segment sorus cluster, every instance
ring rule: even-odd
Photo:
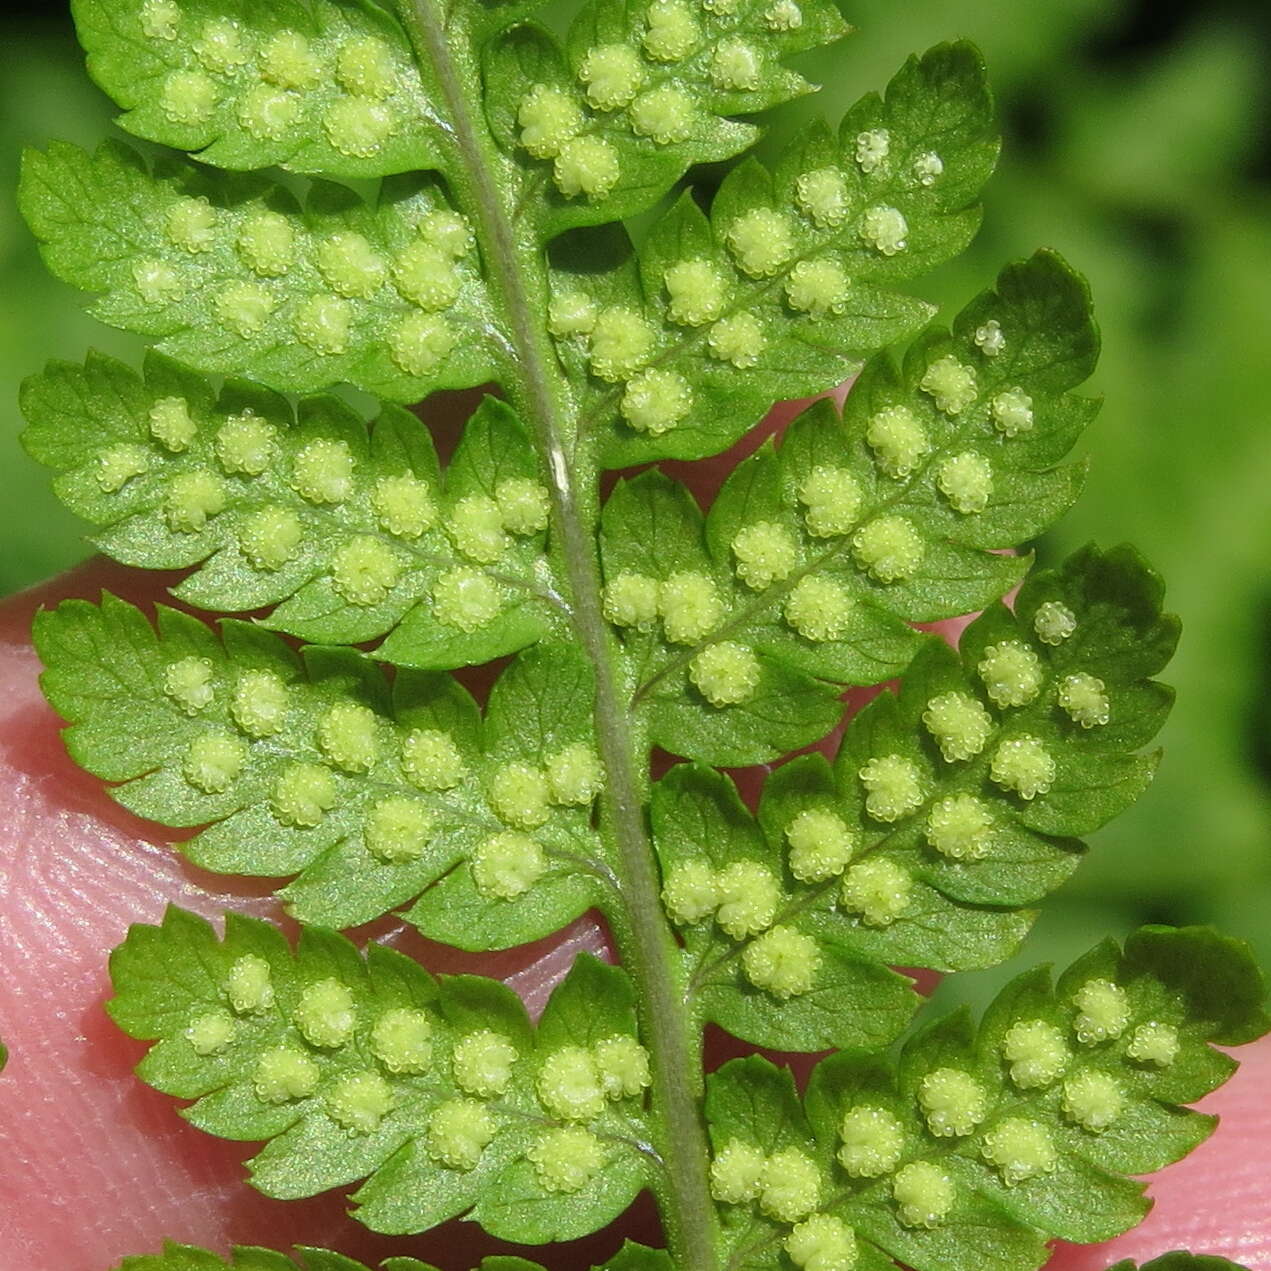
[[[528,892],[549,868],[545,850],[530,832],[547,824],[555,807],[587,806],[603,787],[603,766],[589,746],[576,742],[549,757],[544,767],[523,761],[512,761],[495,768],[489,776],[487,795],[493,812],[508,828],[485,837],[475,850],[471,860],[472,881],[480,894],[490,899],[513,900]]]
[[[737,861],[721,870],[714,870],[708,862],[699,859],[679,862],[668,870],[661,895],[672,920],[680,925],[690,925],[712,919],[731,938],[745,943],[741,953],[741,968],[749,982],[783,1000],[806,993],[813,987],[822,958],[814,939],[793,927],[774,923],[784,898],[778,878],[768,867],[756,861]]]
[[[498,1111],[487,1102],[503,1095],[512,1081],[520,1054],[509,1038],[486,1027],[466,1034],[454,1046],[451,1065],[454,1084],[463,1093],[434,1107],[425,1132],[426,1147],[433,1160],[448,1168],[465,1171],[473,1169],[498,1131]],[[599,1043],[589,1051],[581,1047],[566,1047],[546,1057],[535,1080],[540,1101],[551,1116],[567,1121],[592,1120],[560,1111],[569,1094],[580,1096],[581,1087],[593,1082],[601,1100],[593,1115],[600,1115],[606,1098],[620,1098],[638,1094],[648,1083],[648,1057],[633,1037],[618,1034]],[[543,1190],[565,1193],[579,1191],[599,1172],[606,1158],[602,1143],[594,1133],[580,1125],[566,1125],[538,1130],[525,1153]],[[567,1111],[577,1112],[576,1102]]]
[[[693,407],[693,393],[687,380],[676,372],[649,365],[666,333],[640,312],[627,305],[600,305],[582,291],[560,290],[549,303],[548,325],[556,339],[579,342],[586,352],[593,375],[607,383],[623,385],[619,409],[624,420],[634,430],[657,437],[687,420]],[[700,306],[689,310],[672,309],[686,323],[701,312]],[[683,293],[682,275],[671,275],[680,280],[680,292],[672,291],[672,296]]]
[[[954,1181],[942,1167],[931,1161],[917,1160],[901,1166],[908,1144],[900,1119],[889,1109],[875,1104],[861,1103],[847,1107],[839,1124],[840,1146],[836,1157],[850,1177],[870,1179],[891,1175],[891,1194],[898,1220],[905,1226],[931,1228],[939,1226],[951,1212],[955,1199]]]
[[[865,436],[881,472],[897,481],[912,476],[934,448],[925,424],[909,406],[897,404],[880,407],[868,418]],[[952,510],[965,517],[985,512],[995,491],[995,467],[989,456],[978,450],[962,450],[938,459],[934,465],[934,483]],[[951,353],[934,358],[919,376],[918,389],[929,398],[938,413],[956,425],[981,397],[980,372]],[[1033,399],[1018,385],[994,393],[987,401],[987,418],[999,437],[1009,440],[1034,429]],[[990,362],[1006,348],[1006,336],[998,320],[989,319],[974,330],[973,343],[979,354]],[[1064,607],[1053,601],[1043,614],[1037,635],[1047,643],[1057,643],[1067,636],[1042,633],[1063,630],[1051,614]],[[872,156],[874,143],[866,144],[872,134],[863,134],[860,153]],[[881,226],[884,209],[872,208],[875,224]]]
[[[168,528],[176,534],[198,534],[232,508],[234,541],[246,565],[260,573],[276,573],[299,561],[307,550],[328,552],[331,586],[346,603],[365,609],[386,602],[413,563],[411,545],[442,522],[457,556],[480,565],[496,564],[517,538],[543,533],[549,520],[549,498],[543,484],[529,477],[505,477],[490,494],[476,493],[458,498],[442,518],[433,485],[408,471],[374,475],[343,438],[319,435],[301,441],[287,435],[285,428],[252,412],[210,415],[178,395],[155,399],[146,418],[152,446],[120,443],[97,455],[90,471],[104,493],[118,494],[135,478],[152,473],[163,459],[162,511]],[[462,562],[439,573],[431,583],[434,616],[444,624],[469,633],[488,625],[502,609],[503,593],[492,577]],[[349,518],[341,517],[338,529],[316,516],[352,505],[361,513],[366,532],[349,534]],[[271,487],[281,479],[296,498],[261,498],[251,482],[263,476]]]
[[[430,1011],[414,1006],[370,1007],[336,977],[314,980],[298,988],[288,982],[284,1008],[270,960],[248,952],[229,962],[221,986],[222,1003],[195,1013],[182,1035],[198,1058],[212,1059],[241,1046],[253,1046],[252,1090],[261,1103],[278,1105],[319,1098],[324,1111],[352,1136],[366,1136],[377,1131],[405,1094],[399,1080],[428,1075],[453,1087],[453,1093],[434,1104],[420,1133],[424,1150],[441,1167],[471,1171],[498,1132],[501,1115],[497,1101],[506,1094],[525,1058],[512,1038],[489,1027],[451,1033]],[[584,1124],[601,1116],[609,1102],[639,1096],[650,1083],[649,1055],[633,1036],[615,1033],[590,1047],[564,1046],[542,1058],[532,1082],[546,1114],[562,1124],[539,1131],[524,1152],[542,1188],[564,1194],[580,1190],[599,1173],[607,1156],[600,1138]],[[349,1055],[373,1057],[374,1067],[349,1067]]]
[[[146,226],[150,251],[130,264],[130,286],[150,309],[206,294],[211,316],[223,330],[244,341],[262,340],[298,344],[316,359],[347,355],[371,340],[384,346],[398,373],[414,378],[433,375],[458,342],[446,314],[472,285],[472,231],[466,220],[446,206],[421,199],[380,212],[378,226],[353,228],[333,217],[327,227],[302,223],[299,217],[276,210],[267,198],[236,206],[216,206],[204,196],[182,193],[179,186],[153,228]]]
[[[916,1109],[929,1135],[938,1141],[979,1134],[979,1154],[986,1163],[996,1168],[1006,1186],[1013,1186],[1054,1171],[1059,1157],[1050,1133],[1040,1121],[1025,1114],[994,1120],[990,1093],[983,1082],[959,1067],[942,1066],[925,1073],[915,1090]],[[934,1228],[942,1224],[951,1214],[957,1197],[953,1176],[934,1160],[919,1159],[900,1165],[907,1155],[930,1152],[931,1144],[924,1140],[915,1142],[892,1107],[874,1103],[855,1103],[844,1111],[840,1125],[839,1162],[851,1177],[871,1179],[892,1174],[892,1195],[900,1222],[906,1226]],[[1053,1083],[1067,1063],[1063,1037],[1039,1020],[1013,1026],[1003,1043],[1003,1057],[1012,1062],[1011,1075],[1023,1089]]]
[[[814,643],[843,639],[849,633],[857,605],[849,585],[832,576],[809,572],[796,577],[804,556],[814,548],[778,522],[762,520],[740,528],[731,541],[736,578],[750,591],[765,591],[779,583],[789,583],[780,596],[780,612],[787,625],[802,638]],[[700,570],[678,570],[661,579],[629,570],[612,576],[605,586],[604,615],[614,626],[649,633],[660,625],[664,639],[670,644],[693,645],[707,641],[724,625],[729,613],[725,596],[713,577]],[[850,540],[853,560],[870,577],[886,584],[911,576],[925,555],[925,545],[912,523],[900,516],[882,516],[861,526]],[[856,526],[861,497],[856,480],[844,469],[819,466],[804,479],[797,493],[809,539],[844,537]],[[747,645],[726,639],[706,649],[693,660],[689,674],[695,686],[716,706],[749,700],[760,680],[760,663]]]
[[[744,95],[759,90],[766,75],[773,37],[802,27],[803,14],[796,0],[774,0],[749,31],[737,26],[737,0],[708,0],[700,7],[677,0],[655,0],[635,16],[629,39],[597,43],[574,58],[573,80],[537,81],[524,92],[516,107],[517,140],[531,158],[551,163],[551,180],[565,198],[603,199],[622,179],[623,150],[642,141],[661,148],[684,143],[699,133],[705,121],[700,102],[718,93],[735,109],[744,108]]]
[[[716,1199],[724,1203],[738,1205],[756,1202],[763,1213],[781,1223],[796,1224],[806,1222],[816,1211],[826,1190],[817,1163],[806,1153],[795,1147],[781,1148],[768,1155],[759,1148],[734,1137],[714,1153],[710,1169],[711,1190]]]
[[[548,1192],[571,1193],[579,1191],[599,1175],[607,1157],[601,1138],[588,1125],[602,1116],[610,1102],[639,1096],[651,1081],[648,1052],[628,1034],[615,1034],[590,1046],[566,1045],[545,1056],[535,1079],[535,1092],[546,1113],[566,1124],[541,1132],[527,1152],[540,1186]]]
[[[1112,981],[1097,977],[1082,984],[1071,999],[1076,1011],[1067,1025],[1062,1007],[1050,1018],[1018,1018],[1002,1034],[997,1048],[1005,1071],[1017,1091],[1039,1095],[1060,1081],[1059,1108],[1063,1118],[1088,1134],[1100,1134],[1112,1126],[1124,1111],[1128,1095],[1117,1075],[1105,1067],[1084,1066],[1073,1045],[1090,1047],[1122,1038],[1132,1021],[1128,993]],[[978,1152],[1009,1188],[1053,1172],[1058,1163],[1058,1151],[1050,1130],[1018,1100],[1013,1115],[996,1117],[993,1094],[983,1078],[959,1067],[947,1065],[929,1070],[915,1086],[915,1107],[928,1133],[937,1140],[965,1139],[978,1134]],[[951,1177],[932,1161],[917,1161],[898,1169],[906,1154],[928,1150],[926,1143],[914,1143],[892,1106],[865,1102],[851,1104],[841,1116],[837,1160],[852,1178],[874,1179],[894,1172],[893,1193],[901,1223],[912,1226],[936,1226],[948,1216],[956,1199]],[[1138,1024],[1125,1047],[1124,1060],[1140,1066],[1163,1067],[1175,1061],[1180,1044],[1176,1028],[1158,1019]],[[724,1156],[718,1173],[728,1181],[739,1173],[746,1153],[739,1149]],[[738,1182],[723,1200],[743,1190]]]
[[[194,136],[205,137],[213,124],[224,129],[231,119],[257,143],[284,143],[307,126],[319,128],[333,149],[349,159],[373,159],[401,132],[408,112],[402,96],[410,69],[404,54],[379,36],[351,31],[328,31],[313,37],[285,28],[259,38],[232,17],[202,18],[195,13],[186,14],[177,0],[144,0],[135,19],[152,52],[170,66],[160,89],[158,108],[168,123]]]
[[[278,1033],[280,1000],[270,960],[249,952],[234,959],[227,968],[221,989],[225,1004],[196,1014],[185,1030],[184,1037],[199,1058],[218,1056],[235,1046],[257,1044],[250,1084],[257,1099],[266,1104],[282,1104],[319,1097],[325,1112],[350,1135],[367,1135],[375,1132],[397,1104],[400,1093],[393,1079],[427,1071],[434,1059],[434,1024],[425,1010],[403,1006],[371,1012],[360,1006],[352,989],[334,977],[315,980],[298,988],[288,985],[284,1032]],[[377,1066],[350,1067],[346,1058],[354,1053],[373,1056]],[[262,1030],[269,1035],[269,1044],[260,1048]]]
[[[186,744],[181,773],[192,787],[208,795],[224,793],[241,776],[251,756],[250,743],[275,736],[290,718],[312,728],[312,745],[324,761],[278,760],[271,751],[261,754],[273,771],[267,800],[277,822],[297,830],[320,826],[342,797],[341,775],[381,771],[380,787],[397,785],[397,792],[382,792],[362,809],[362,839],[369,854],[384,865],[418,861],[437,834],[435,805],[419,797],[451,791],[469,776],[468,765],[451,735],[437,728],[401,728],[360,702],[338,700],[315,714],[313,696],[267,669],[241,669],[230,679],[216,671],[210,659],[191,655],[170,662],[163,671],[163,692],[180,711],[194,719],[221,702],[236,731],[210,722]],[[475,887],[486,897],[511,900],[525,893],[549,867],[543,847],[528,833],[546,824],[555,809],[589,806],[604,785],[604,770],[594,750],[585,742],[573,742],[547,756],[541,764],[512,760],[489,770],[486,792],[490,812],[505,828],[489,834],[475,849],[470,863]]]
[[[656,364],[661,350],[701,334],[709,356],[743,370],[757,365],[770,339],[763,316],[752,308],[756,284],[782,276],[781,297],[789,313],[817,319],[846,311],[852,281],[838,251],[801,248],[804,239],[837,234],[849,217],[853,201],[846,173],[832,165],[802,173],[794,184],[793,207],[753,206],[719,227],[719,244],[712,253],[685,256],[663,267],[658,299],[663,322],[623,304],[602,304],[582,290],[562,285],[549,304],[549,328],[558,340],[573,342],[585,352],[593,376],[624,387],[619,409],[624,421],[638,432],[660,435],[690,419],[694,403],[690,384],[678,373]],[[605,195],[619,179],[618,150],[604,138],[586,131],[595,121],[585,114],[584,105],[603,115],[625,108],[637,116],[643,102],[668,119],[679,118],[680,89],[664,87],[640,92],[650,71],[635,48],[613,43],[593,49],[581,62],[580,77],[586,88],[585,101],[566,88],[537,84],[523,97],[519,111],[521,143],[535,158],[554,158],[557,185],[567,194]],[[856,236],[883,256],[895,255],[907,246],[908,225],[901,211],[879,203],[863,210]],[[683,34],[696,30],[696,17],[678,0],[654,0],[647,14]],[[752,54],[735,38],[716,44],[711,65],[739,71],[754,64]],[[876,130],[857,141],[857,163],[867,177],[880,169],[870,156],[889,145],[886,130]],[[643,134],[667,143],[680,135],[671,125],[651,126]],[[924,169],[933,181],[943,168],[938,156],[930,154]],[[900,465],[915,443],[899,437]]]
[[[816,1212],[828,1190],[815,1160],[794,1146],[768,1153],[735,1137],[716,1150],[710,1170],[712,1193],[721,1203],[737,1205],[757,1203],[764,1215],[793,1227],[785,1245],[796,1265],[848,1270],[856,1263],[855,1233],[839,1219]],[[837,1158],[852,1177],[875,1178],[891,1174],[891,1197],[899,1222],[910,1227],[935,1227],[944,1221],[953,1207],[955,1196],[952,1179],[941,1167],[926,1161],[914,1161],[897,1170],[906,1146],[898,1118],[884,1108],[860,1104],[845,1113],[840,1126],[842,1144]]]
[[[815,885],[840,877],[839,902],[848,913],[857,915],[869,927],[887,927],[902,916],[909,907],[914,883],[909,871],[893,861],[877,856],[851,864],[860,847],[860,836],[836,813],[824,807],[811,807],[795,814],[785,827],[789,868],[798,881]],[[867,765],[862,771],[886,784],[889,765],[886,760],[881,766]],[[907,782],[907,774],[901,774],[901,783]]]

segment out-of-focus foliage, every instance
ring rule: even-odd
[[[110,117],[109,103],[86,79],[67,17],[61,22],[23,23],[0,19],[0,48],[4,48],[4,72],[0,76],[0,297],[0,450],[0,596],[33,583],[87,555],[82,524],[57,501],[46,475],[23,452],[17,439],[22,426],[17,399],[18,383],[53,357],[82,357],[85,345],[121,353],[140,347],[135,338],[119,336],[86,316],[68,288],[52,279],[39,259],[32,236],[19,217],[14,200],[20,149],[59,137],[94,145]]]
[[[1173,669],[1179,703],[1163,736],[1166,760],[1152,794],[1099,838],[1088,864],[1042,919],[1031,953],[1067,961],[1096,935],[1141,921],[1212,921],[1271,950],[1271,739],[1271,546],[1271,391],[1265,372],[1271,313],[1271,185],[1267,181],[1266,72],[1271,25],[1256,1],[1160,6],[1123,0],[1057,0],[1024,7],[1004,22],[997,0],[847,0],[844,14],[856,27],[829,78],[825,55],[809,55],[800,65],[810,79],[827,78],[825,92],[787,108],[788,126],[816,111],[836,116],[865,89],[878,86],[911,49],[961,35],[983,47],[1009,135],[980,239],[930,287],[930,299],[959,307],[992,277],[998,261],[1024,256],[1039,243],[1057,248],[1089,276],[1104,332],[1104,355],[1094,385],[1107,402],[1086,443],[1094,461],[1086,494],[1043,554],[1052,558],[1089,539],[1134,541],[1148,550],[1169,582],[1169,605],[1184,618],[1184,637]],[[16,383],[52,356],[80,356],[85,344],[126,353],[131,343],[82,317],[68,290],[45,274],[12,205],[18,145],[60,136],[92,144],[109,108],[81,74],[68,27],[50,4],[42,24],[0,27],[7,55],[0,100],[0,343],[0,595],[36,580],[84,555],[79,528],[55,502],[44,473],[17,448]],[[1014,966],[961,979],[984,997]],[[779,152],[780,132],[763,148]]]

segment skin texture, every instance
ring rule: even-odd
[[[390,1254],[414,1254],[454,1271],[473,1266],[484,1254],[511,1250],[469,1226],[455,1222],[423,1238],[391,1241],[370,1235],[345,1215],[344,1197],[335,1193],[297,1204],[266,1200],[244,1184],[242,1164],[254,1147],[210,1139],[181,1121],[173,1101],[144,1087],[130,1074],[145,1048],[116,1031],[101,1007],[109,992],[105,960],[132,922],[156,923],[170,901],[210,916],[227,908],[277,919],[279,910],[260,883],[209,875],[184,864],[166,845],[173,836],[115,806],[96,779],[78,770],[63,752],[56,719],[40,695],[28,628],[35,609],[72,595],[96,599],[103,588],[142,603],[161,597],[166,579],[94,561],[45,586],[0,603],[0,968],[0,1034],[10,1049],[10,1065],[0,1077],[0,1266],[9,1271],[110,1271],[125,1254],[157,1251],[165,1237],[223,1251],[233,1244],[329,1246],[371,1262]],[[1125,1256],[1141,1260],[1180,1246],[1231,1257],[1258,1271],[1271,1270],[1271,1044],[1246,1048],[1240,1074],[1200,1106],[1226,1118],[1215,1138],[1152,1182],[1157,1208],[1139,1229],[1105,1246],[1058,1249],[1051,1271],[1096,1271]],[[385,921],[352,935],[390,942],[437,971],[464,969],[504,977],[536,1008],[579,950],[604,951],[604,934],[586,917],[558,938],[507,954],[465,957],[418,939],[398,922]],[[620,1245],[619,1232],[658,1243],[652,1207],[643,1199],[619,1228],[548,1252],[550,1266],[567,1271],[605,1259]],[[753,789],[756,774],[742,774],[742,790]],[[766,431],[793,412],[774,412]],[[715,1038],[711,1050],[723,1056],[730,1048]]]

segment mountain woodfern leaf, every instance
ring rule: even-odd
[[[1053,1239],[1103,1241],[1147,1212],[1140,1176],[1182,1156],[1209,1134],[1213,1119],[1184,1109],[1230,1075],[1229,1047],[1265,1032],[1261,981],[1246,949],[1205,930],[1152,928],[1097,948],[1052,983],[1045,968],[1018,977],[984,1013],[919,1022],[912,970],[987,968],[1015,953],[1041,901],[1081,863],[1085,836],[1128,807],[1149,784],[1171,692],[1155,681],[1177,640],[1158,578],[1131,548],[1088,549],[1041,573],[1016,549],[1049,528],[1079,494],[1084,467],[1067,459],[1097,405],[1079,394],[1099,349],[1084,281],[1049,250],[1013,265],[947,324],[903,288],[966,245],[998,150],[984,71],[974,48],[951,43],[914,58],[835,126],[808,125],[769,167],[752,155],[756,115],[813,89],[787,60],[847,32],[831,0],[586,0],[567,25],[528,0],[76,0],[89,69],[146,147],[55,145],[25,158],[20,202],[53,273],[93,295],[92,313],[153,343],[140,370],[100,354],[50,365],[23,386],[27,444],[103,551],[128,566],[182,572],[153,616],[110,594],[40,613],[34,634],[71,755],[204,869],[272,878],[301,933],[230,915],[222,932],[180,909],[133,931],[112,958],[114,1020],[151,1046],[138,1072],[206,1133],[260,1143],[250,1181],[278,1199],[354,1186],[355,1216],[377,1232],[415,1234],[460,1217],[521,1245],[569,1240],[608,1226],[644,1191],[656,1199],[667,1248],[614,1244],[607,1271],[1034,1270]],[[580,954],[537,1020],[498,980],[429,971],[398,951],[337,934],[391,912],[456,949],[490,952],[550,936],[589,910],[605,921],[616,965]],[[366,1271],[338,1252],[168,1247],[125,1271]],[[706,1073],[706,1026],[775,1052],[826,1052],[806,1082],[754,1052]],[[705,464],[747,437],[774,401],[820,395],[854,378],[844,405],[826,396],[722,466]],[[1146,1271],[1218,1271],[1229,1263],[1177,1253]],[[893,682],[859,710],[839,739],[846,691]],[[923,626],[980,611],[953,646]],[[451,390],[484,390],[459,429]],[[536,1263],[494,1256],[481,1271],[535,1271]],[[400,1256],[385,1271],[430,1271]]]
[[[330,1251],[301,1247],[295,1260],[279,1253],[257,1248],[236,1248],[227,1260],[203,1250],[169,1243],[160,1255],[126,1258],[119,1271],[369,1271],[366,1265]],[[1110,1271],[1246,1271],[1242,1267],[1221,1257],[1195,1255],[1180,1250],[1155,1259],[1137,1268],[1130,1259],[1116,1264]],[[596,1271],[668,1271],[671,1265],[665,1252],[627,1242],[615,1256]],[[516,1257],[486,1257],[474,1271],[545,1271],[541,1264]],[[409,1256],[386,1259],[381,1265],[385,1271],[437,1271],[431,1266]]]
[[[200,1249],[170,1243],[160,1255],[126,1258],[119,1271],[370,1271],[363,1264],[331,1251],[303,1248],[298,1250],[299,1258],[294,1260],[279,1253],[257,1248],[236,1248],[227,1260]],[[1154,1259],[1138,1268],[1129,1260],[1116,1264],[1110,1271],[1245,1271],[1239,1265],[1222,1258],[1179,1251]],[[666,1253],[628,1242],[619,1252],[597,1271],[668,1271],[670,1264]],[[544,1271],[541,1265],[518,1257],[486,1257],[474,1271]],[[388,1258],[382,1265],[385,1271],[437,1271],[432,1266],[410,1257]]]

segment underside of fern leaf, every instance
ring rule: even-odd
[[[237,1247],[226,1259],[198,1248],[168,1242],[161,1254],[126,1258],[117,1271],[372,1271],[366,1265],[329,1250],[303,1247],[297,1249],[295,1258],[262,1248]],[[616,1255],[593,1271],[670,1271],[666,1253],[628,1242]],[[491,1256],[483,1259],[472,1271],[545,1271],[541,1264],[513,1256]],[[411,1257],[387,1258],[381,1265],[382,1271],[436,1271],[436,1267]],[[1195,1267],[1195,1271],[1241,1271],[1219,1259],[1199,1259],[1194,1261],[1215,1265]],[[1167,1271],[1193,1271],[1190,1265],[1181,1264]]]
[[[231,918],[222,943],[204,922],[172,909],[161,928],[136,927],[111,961],[120,992],[109,1008],[116,1021],[131,1035],[159,1040],[139,1070],[144,1079],[172,1096],[196,1100],[184,1113],[197,1127],[229,1138],[270,1141],[250,1165],[254,1184],[269,1195],[292,1199],[369,1177],[357,1197],[360,1217],[380,1231],[417,1232],[466,1213],[492,1233],[527,1244],[574,1238],[608,1224],[652,1179],[653,1159],[642,1095],[650,1080],[648,1054],[636,1040],[632,993],[623,972],[586,958],[578,962],[534,1027],[515,993],[494,981],[464,975],[435,981],[413,961],[372,944],[364,961],[346,939],[309,927],[294,955],[274,927]],[[127,988],[145,974],[145,990]]]
[[[656,1197],[668,1249],[625,1246],[607,1271],[768,1268],[1032,1271],[1050,1239],[1104,1240],[1145,1211],[1136,1175],[1186,1153],[1211,1123],[1183,1109],[1231,1071],[1209,1044],[1243,1042],[1266,1027],[1248,954],[1210,933],[1153,929],[1097,950],[1052,986],[1040,971],[1015,981],[976,1029],[962,1016],[912,1028],[920,1000],[903,968],[955,971],[1003,962],[1086,850],[1082,841],[1144,792],[1171,692],[1155,681],[1178,636],[1156,576],[1132,549],[1086,549],[1043,573],[1020,551],[1077,498],[1085,469],[1067,458],[1097,406],[1079,394],[1099,351],[1084,280],[1049,250],[1012,265],[947,324],[903,288],[966,246],[998,151],[984,71],[975,49],[950,43],[913,59],[836,123],[805,127],[771,166],[745,153],[760,134],[752,117],[812,89],[788,60],[846,32],[829,0],[584,0],[561,37],[536,4],[422,0],[78,0],[74,9],[93,77],[121,105],[125,130],[185,154],[55,144],[26,158],[19,198],[52,272],[93,296],[92,313],[154,342],[140,371],[103,355],[51,365],[24,385],[25,441],[104,552],[131,567],[185,571],[154,617],[108,594],[39,614],[34,635],[71,754],[132,811],[175,830],[197,865],[273,879],[302,932],[294,950],[271,925],[230,917],[223,934],[182,910],[132,932],[113,958],[115,1020],[152,1046],[138,1071],[208,1133],[266,1144],[249,1163],[254,1186],[283,1199],[356,1184],[356,1216],[383,1233],[417,1233],[460,1216],[525,1245],[571,1239],[609,1224],[644,1190]],[[373,942],[361,950],[336,932],[395,911],[444,944],[481,952],[548,937],[589,909],[603,917],[620,967],[581,957],[536,1022],[507,987],[475,976],[441,977]],[[658,461],[710,459],[746,436],[776,400],[821,395],[850,379],[845,406],[822,399],[734,466],[710,506]],[[335,1252],[236,1250],[231,1261],[175,1244],[127,1271],[365,1271]],[[829,1055],[801,1095],[786,1073],[754,1055],[704,1075],[703,1032],[711,1023],[756,1046]],[[481,390],[455,445],[444,389]],[[857,713],[839,741],[845,690],[894,682]],[[953,648],[921,626],[981,611]],[[535,1271],[535,1263],[494,1257],[482,1271]]]
[[[1215,1119],[1181,1109],[1227,1079],[1233,1062],[1207,1043],[1238,1044],[1264,1032],[1263,985],[1246,949],[1205,929],[1146,928],[1129,937],[1123,950],[1108,940],[1052,982],[1043,967],[1008,984],[976,1029],[965,1011],[933,1021],[910,1037],[896,1060],[842,1052],[819,1063],[801,1100],[788,1074],[759,1057],[732,1061],[710,1077],[706,1105],[715,1149],[712,1177],[735,1267],[780,1266],[780,1252],[804,1240],[861,1242],[866,1259],[882,1255],[923,1271],[968,1258],[994,1269],[1034,1267],[1045,1259],[1047,1238],[1096,1243],[1134,1226],[1149,1208],[1141,1182],[1125,1177],[1154,1171],[1186,1154],[1213,1131]]]
[[[295,1259],[265,1249],[239,1247],[226,1259],[197,1248],[169,1243],[160,1255],[128,1257],[117,1271],[298,1271],[371,1271],[367,1266],[327,1250],[300,1247]],[[1177,1251],[1143,1264],[1141,1271],[1247,1271],[1243,1267],[1222,1258]],[[651,1249],[628,1242],[619,1253],[593,1271],[667,1271],[670,1265],[664,1251]],[[515,1257],[496,1256],[484,1259],[473,1271],[544,1271],[540,1264]],[[412,1258],[390,1258],[381,1264],[383,1271],[436,1271],[432,1267]],[[1110,1271],[1137,1271],[1135,1264],[1128,1260],[1115,1265]]]

